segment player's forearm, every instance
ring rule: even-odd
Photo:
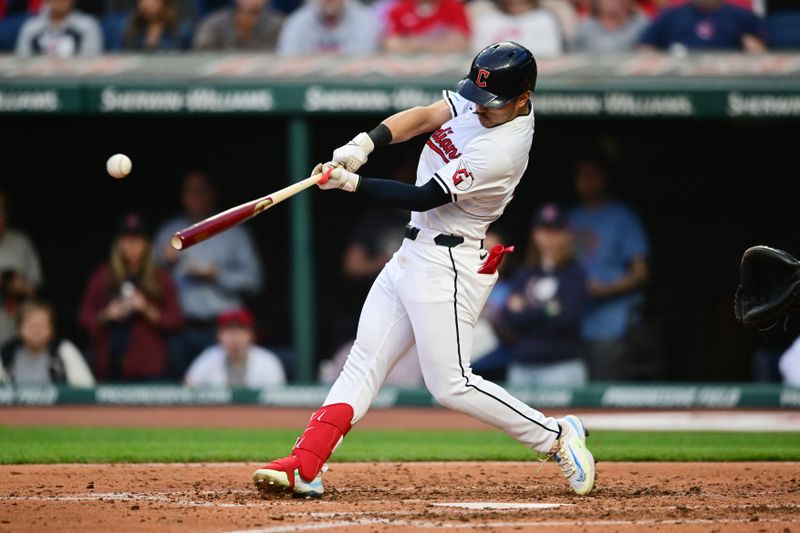
[[[400,112],[385,119],[382,124],[388,128],[391,133],[391,138],[390,143],[393,144],[404,142],[421,134],[429,132],[434,130],[441,126],[434,117],[435,113],[429,107],[417,106]]]
[[[366,178],[360,175],[357,191],[392,207],[419,212],[427,211],[450,202],[450,196],[432,179],[424,185],[419,187],[405,183],[389,180]]]

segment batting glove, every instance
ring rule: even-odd
[[[324,172],[330,167],[335,167],[326,182],[318,185],[319,188],[324,190],[337,189],[341,189],[351,193],[357,190],[360,178],[357,174],[348,171],[344,168],[331,162],[323,164],[318,164],[312,173],[312,175]]]
[[[342,165],[348,171],[355,172],[363,165],[367,162],[368,156],[374,149],[374,144],[367,133],[362,132],[345,145],[334,150],[332,162]]]

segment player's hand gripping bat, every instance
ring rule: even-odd
[[[334,167],[330,167],[323,173],[316,174],[261,198],[256,199],[232,208],[208,218],[175,233],[171,240],[172,246],[178,250],[182,250],[207,239],[247,220],[261,213],[275,205],[314,185],[325,183]]]

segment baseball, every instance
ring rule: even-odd
[[[130,158],[124,154],[119,153],[111,156],[107,161],[106,166],[108,174],[117,179],[126,177],[131,171],[132,167],[132,163]]]

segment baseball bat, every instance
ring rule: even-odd
[[[176,232],[171,239],[172,246],[177,250],[182,250],[201,242],[230,228],[252,218],[279,203],[314,185],[325,183],[328,179],[333,168],[332,166],[322,174],[316,174],[298,182],[265,196],[234,207],[210,217],[182,230]]]

